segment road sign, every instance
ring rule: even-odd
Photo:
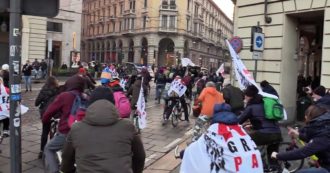
[[[236,53],[240,53],[241,50],[243,46],[243,43],[240,37],[234,36],[236,37],[233,37],[230,41],[231,44],[233,48],[236,52]]]
[[[264,49],[264,34],[262,33],[254,33],[253,46],[253,51],[263,51]]]
[[[254,51],[253,54],[252,58],[255,60],[259,60],[263,58],[262,57],[263,53],[259,51]]]

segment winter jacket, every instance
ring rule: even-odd
[[[75,96],[72,92],[74,92],[80,95],[83,91],[84,86],[85,82],[83,78],[77,75],[75,75],[67,80],[65,84],[66,92],[63,92],[57,96],[56,97],[54,101],[48,106],[45,112],[42,117],[42,122],[46,124],[50,122],[51,118],[55,116],[58,113],[60,113],[60,118],[59,125],[58,129],[60,133],[65,134],[69,132],[70,128],[68,125],[68,119],[73,103]]]
[[[265,118],[264,107],[263,103],[262,96],[258,94],[257,96],[248,102],[246,107],[242,114],[239,117],[239,123],[242,124],[249,119],[252,125],[254,130],[264,133],[281,133],[278,122],[277,121],[269,120]]]
[[[127,93],[128,96],[132,96],[131,101],[131,105],[132,109],[136,109],[136,105],[139,97],[141,86],[141,80],[136,80],[134,83],[129,89]],[[147,90],[144,88],[144,93],[146,93],[145,91]],[[145,87],[146,86],[142,86],[144,87]]]
[[[24,77],[25,76],[31,76],[32,74],[33,67],[31,65],[27,64],[26,63],[23,67],[22,72]]]
[[[157,73],[155,79],[155,83],[158,85],[165,85],[167,81],[166,75],[162,73]]]
[[[316,155],[319,160],[319,164],[330,172],[330,111],[318,117],[313,120],[300,130],[299,137],[301,139],[308,143],[303,147],[292,151],[288,151],[284,153],[280,153],[277,155],[277,159],[282,160],[297,160],[302,159],[308,157],[312,155]]]
[[[324,96],[316,102],[316,105],[320,106],[328,110],[329,112],[330,110],[330,94],[327,94]]]
[[[243,109],[244,107],[244,95],[242,91],[238,88],[231,85],[227,85],[223,90],[223,96],[225,100],[225,102],[231,106],[232,108],[232,110],[236,110]]]
[[[207,87],[205,88],[204,88],[198,98],[198,101],[202,103],[202,107],[201,112],[202,115],[207,115],[210,119],[213,115],[214,105],[217,104],[223,103],[224,102],[223,95],[216,90],[216,88],[212,87]]]
[[[75,123],[72,127],[70,132],[67,137],[67,141],[63,149],[61,171],[68,173],[74,172],[83,173],[111,172],[126,173],[142,173],[144,168],[145,154],[143,144],[140,137],[137,133],[134,126],[130,121],[120,118],[115,106],[110,102],[106,100],[99,100],[91,104],[87,109],[85,118],[80,122]],[[74,165],[76,162],[76,171]]]
[[[56,95],[58,94],[59,90],[59,88],[48,88],[44,86],[39,93],[36,100],[35,101],[35,106],[38,107],[39,107],[40,115],[42,116],[49,104],[54,100]]]

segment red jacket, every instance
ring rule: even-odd
[[[42,118],[42,122],[45,123],[49,123],[51,119],[56,113],[60,112],[61,114],[59,123],[58,127],[58,131],[63,134],[67,134],[70,130],[70,128],[68,125],[68,119],[75,97],[70,91],[66,91],[68,92],[64,92],[58,95],[55,99],[48,107],[46,111],[43,115]],[[75,92],[80,93],[79,91],[75,90],[72,91]]]

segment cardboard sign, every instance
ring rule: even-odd
[[[180,97],[185,94],[185,93],[187,89],[187,87],[186,86],[182,84],[181,79],[177,79],[179,80],[174,80],[171,84],[170,88],[168,92],[168,95],[171,95],[171,92],[174,92]]]

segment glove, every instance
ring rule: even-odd
[[[278,152],[277,154],[277,152],[273,152],[271,155],[271,158],[276,159],[277,159]]]

